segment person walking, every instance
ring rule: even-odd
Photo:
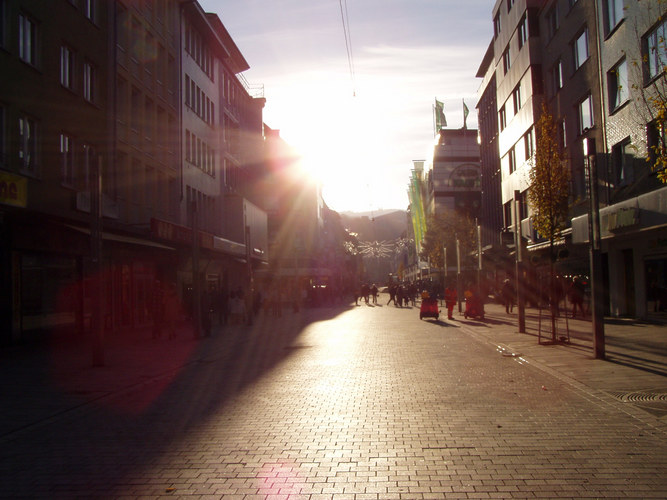
[[[389,293],[390,297],[388,302],[387,305],[389,305],[393,300],[395,307],[396,305],[396,295],[397,289],[396,285],[390,285],[389,288]]]
[[[373,284],[370,290],[372,298],[372,303],[377,306],[378,288],[376,284],[375,284]]]
[[[453,310],[458,300],[456,288],[450,284],[446,288],[444,293],[445,295],[445,302],[447,310],[448,315],[448,319],[453,319]]]
[[[570,301],[573,305],[572,312],[572,318],[575,318],[577,309],[579,309],[582,317],[584,317],[583,303],[584,295],[584,286],[582,281],[579,276],[575,276],[573,279],[569,289],[569,295]]]
[[[505,304],[506,313],[508,314],[512,313],[515,300],[515,295],[514,288],[511,283],[510,279],[505,279],[501,291],[501,295],[504,306]]]

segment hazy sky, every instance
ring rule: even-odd
[[[205,11],[217,13],[251,67],[243,74],[251,85],[263,84],[266,103],[263,120],[303,155],[305,166],[323,181],[325,202],[335,211],[369,211],[392,208],[404,209],[408,206],[407,186],[413,159],[426,159],[433,145],[434,129],[432,108],[436,97],[444,102],[448,128],[460,128],[463,124],[462,98],[470,110],[467,123],[469,128],[477,127],[476,96],[480,81],[475,76],[492,35],[491,13],[495,0],[345,0],[354,70],[353,78],[349,67],[340,0],[199,0]]]

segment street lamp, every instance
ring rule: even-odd
[[[600,231],[598,192],[598,181],[597,164],[595,152],[595,139],[585,138],[583,142],[583,147],[585,168],[588,175],[589,199],[589,215],[588,220],[589,242],[591,297],[591,310],[593,333],[593,340],[594,358],[599,359],[605,359],[604,303],[604,298],[602,284],[600,279],[602,274],[601,264]]]

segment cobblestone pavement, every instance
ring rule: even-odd
[[[667,498],[667,434],[662,416],[633,405],[630,410],[611,394],[614,384],[599,388],[603,376],[593,374],[599,362],[585,359],[593,368],[578,373],[558,346],[538,346],[532,357],[515,349],[523,341],[526,351],[536,345],[534,337],[517,337],[513,324],[491,310],[486,321],[419,321],[416,308],[362,307],[316,310],[236,329],[199,343],[184,338],[142,343],[144,353],[122,363],[110,355],[110,361],[127,368],[122,374],[111,369],[80,371],[76,357],[61,356],[51,392],[25,395],[27,381],[16,378],[11,393],[19,403],[13,418],[24,417],[25,425],[10,425],[7,417],[0,443],[0,497],[55,497],[146,498],[167,497],[331,499],[514,498]],[[664,384],[663,375],[655,373],[637,383]],[[3,391],[10,389],[8,364],[3,373]],[[141,373],[140,379],[128,379],[130,372]],[[147,348],[153,349],[150,359],[143,358]],[[628,375],[614,374],[620,384]],[[577,373],[590,379],[577,381]]]

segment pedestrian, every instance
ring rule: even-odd
[[[378,290],[378,288],[376,284],[373,284],[370,290],[372,298],[372,302],[375,306],[377,304]]]
[[[575,318],[577,309],[579,309],[583,318],[584,315],[583,305],[584,293],[584,286],[582,281],[579,276],[575,276],[572,281],[569,288],[569,299],[573,306],[572,311],[572,318]]]
[[[513,308],[515,301],[515,292],[510,280],[505,278],[501,291],[501,295],[504,306],[505,304],[506,313],[509,314],[513,312]]]
[[[240,290],[233,291],[230,296],[230,323],[233,325],[238,325],[242,324],[245,320],[246,312],[245,307],[245,303],[242,290],[238,289]]]
[[[389,296],[390,296],[389,300],[387,304],[388,305],[393,301],[396,307],[396,295],[397,289],[396,285],[391,284],[389,287]]]
[[[447,310],[448,315],[448,319],[453,319],[453,310],[458,300],[456,288],[450,284],[446,288],[444,293],[445,297],[445,302]]]

